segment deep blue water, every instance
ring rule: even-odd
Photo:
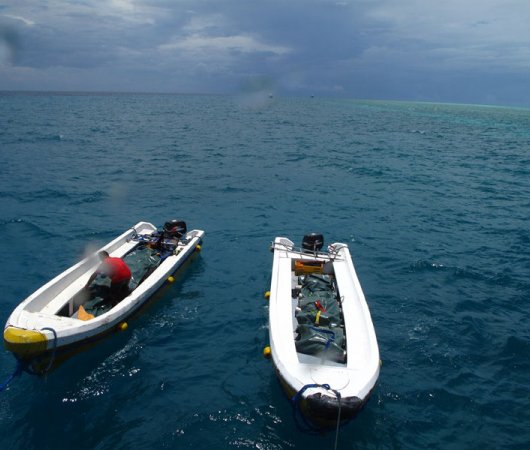
[[[328,241],[348,242],[372,314],[383,363],[378,385],[365,410],[339,433],[340,449],[530,448],[529,354],[530,228],[530,110],[469,106],[314,99],[273,98],[255,102],[229,97],[160,95],[52,95],[4,94],[0,96],[0,187],[1,321],[5,321],[17,304],[47,281],[80,259],[86,249],[106,242],[142,219],[161,225],[166,219],[181,218],[207,232],[202,252],[170,288],[124,331],[73,357],[44,378],[22,374],[0,396],[0,448],[190,448],[333,449],[334,433],[311,437],[299,431],[269,362],[260,355],[268,343],[267,306],[262,294],[269,288],[272,256],[267,247],[277,234],[299,241],[305,232],[322,231]],[[12,354],[0,351],[0,379],[6,378],[16,365]]]

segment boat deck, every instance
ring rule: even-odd
[[[315,261],[296,259],[292,259],[291,288],[293,331],[298,360],[308,363],[318,361],[318,364],[326,364],[330,363],[344,366],[346,362],[346,338],[345,327],[339,293],[334,278],[333,264],[328,261]]]

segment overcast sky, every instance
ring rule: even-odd
[[[342,96],[351,98],[416,100],[473,103],[530,105],[530,0],[151,0],[8,0],[0,3],[0,90],[48,90],[204,93],[229,93],[261,89],[280,95]]]

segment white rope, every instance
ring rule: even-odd
[[[335,394],[337,398],[339,404],[336,429],[335,437],[334,450],[337,450],[340,423],[341,407],[341,396],[335,391],[333,391]]]

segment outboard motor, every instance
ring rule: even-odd
[[[163,230],[163,234],[165,238],[174,238],[179,239],[187,233],[187,227],[185,221],[181,220],[173,219],[174,220],[167,221],[164,225]]]
[[[315,252],[320,251],[322,248],[324,243],[324,239],[322,234],[313,233],[303,236],[302,246],[303,251]]]

